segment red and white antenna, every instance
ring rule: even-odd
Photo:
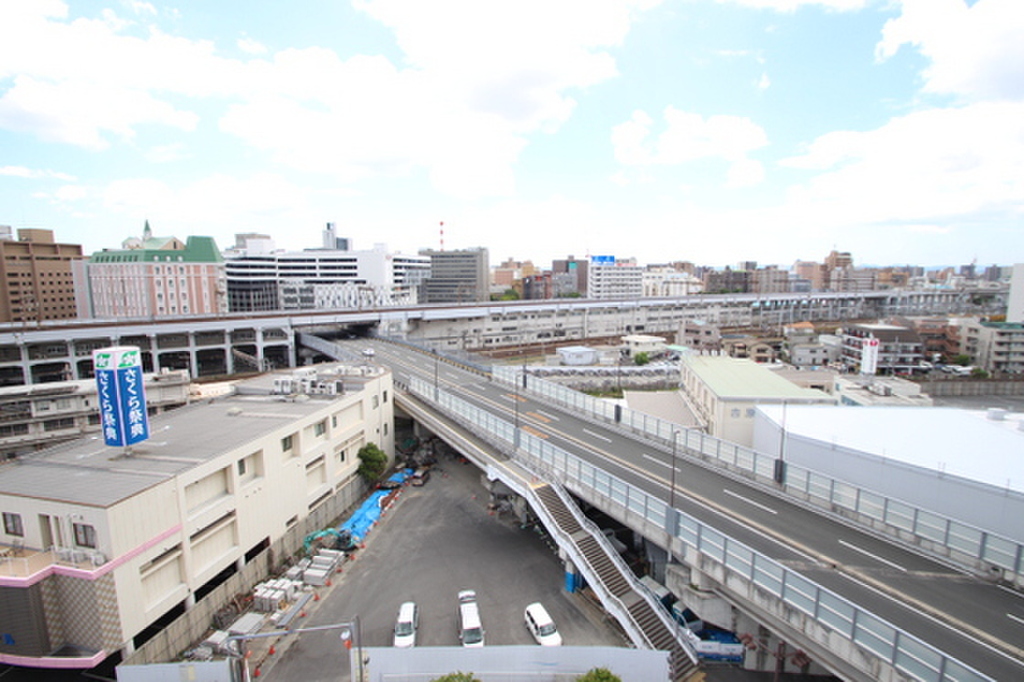
[[[444,223],[442,220],[440,223],[440,251],[443,252],[444,250]]]

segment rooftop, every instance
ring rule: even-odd
[[[845,407],[788,405],[785,414],[785,427],[788,434],[833,443],[841,443],[845,448],[976,481],[995,487],[1024,493],[1024,431],[1020,426],[1024,419],[1024,414],[1002,412],[1004,419],[990,419],[987,412],[938,407],[887,407],[879,406]],[[783,407],[769,404],[758,408],[777,424],[782,422]]]
[[[292,376],[291,372],[261,376],[251,381],[239,382],[235,393],[210,399],[150,417],[150,439],[132,447],[130,456],[123,449],[106,446],[100,435],[87,436],[0,464],[0,494],[40,498],[87,506],[108,507],[247,443],[265,436],[321,409],[338,398],[334,396],[271,395],[268,387],[276,376]],[[355,382],[361,387],[363,376]]]
[[[740,359],[723,356],[690,355],[684,357],[683,362],[689,366],[711,390],[721,398],[751,398],[790,399],[798,401],[822,401],[831,398],[820,390],[802,388],[779,376],[774,372],[749,359]]]

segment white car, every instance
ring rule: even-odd
[[[404,602],[400,606],[394,632],[394,646],[398,648],[409,648],[415,646],[417,628],[418,626],[418,610],[415,602]]]
[[[463,647],[475,648],[484,646],[484,633],[474,590],[463,590],[458,593],[459,639]]]
[[[541,603],[536,602],[527,606],[524,613],[524,618],[528,629],[539,645],[546,646],[561,646],[562,638],[549,614]]]

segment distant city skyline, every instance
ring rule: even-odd
[[[832,249],[853,253],[856,265],[1009,265],[1024,260],[1024,14],[1017,0],[566,0],[560,3],[385,0],[309,0],[300,11],[280,3],[250,3],[244,10],[190,0],[168,7],[138,0],[41,0],[0,4],[0,225],[52,229],[60,242],[81,243],[86,253],[117,247],[149,220],[156,235],[212,236],[223,250],[242,232],[266,232],[284,249],[315,248],[328,221],[359,250],[381,243],[406,254],[441,247],[441,222],[446,250],[488,247],[493,265],[510,257],[543,265],[567,256],[612,255],[645,264],[681,260],[718,267],[746,261],[790,267],[795,260],[822,260]]]

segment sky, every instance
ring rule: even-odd
[[[832,249],[851,252],[856,265],[1002,265],[1024,261],[1024,4],[1019,0],[295,0],[183,0],[166,4],[136,0],[0,0],[0,225],[53,229],[57,241],[82,244],[86,253],[119,246],[149,221],[156,236],[209,235],[224,249],[242,232],[268,233],[282,249],[318,247],[327,221],[362,250],[383,243],[393,252],[488,247],[492,265],[511,257],[547,268],[553,258],[611,255],[647,264],[683,260],[719,267],[749,260],[788,267],[796,260],[822,261]]]

